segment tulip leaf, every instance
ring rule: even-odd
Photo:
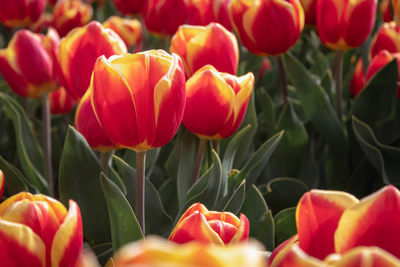
[[[293,208],[288,208],[281,211],[277,214],[274,217],[275,232],[276,242],[276,246],[277,246],[283,242],[290,238],[297,233],[297,229],[295,217],[296,209],[296,207],[291,207]]]
[[[5,191],[10,195],[12,195],[18,193],[22,191],[28,191],[32,192],[29,188],[27,184],[26,179],[20,171],[14,166],[8,162],[2,157],[0,155],[0,169],[4,173],[5,179]],[[33,192],[36,193],[34,190]]]
[[[400,149],[396,147],[385,145],[379,142],[371,128],[365,123],[354,117],[352,122],[354,133],[364,153],[370,162],[381,176],[385,184],[393,184],[400,185],[400,179],[399,175],[400,171]]]
[[[246,188],[245,190],[246,185],[246,181],[244,179],[241,184],[238,187],[233,193],[230,197],[225,206],[223,209],[223,211],[229,211],[235,214],[237,214],[240,210],[243,204],[245,197],[246,192],[245,194]]]
[[[148,150],[146,153],[146,173],[149,178],[151,175],[152,170],[159,156],[160,152],[160,148],[156,148],[154,149]],[[126,162],[131,166],[136,169],[136,152],[132,150],[126,150],[122,159]]]
[[[69,126],[65,140],[64,147],[61,158],[59,173],[59,189],[61,201],[66,204],[70,198],[76,201],[81,209],[84,235],[87,240],[93,244],[97,244],[106,243],[111,241],[110,228],[110,224],[108,218],[107,206],[104,195],[99,192],[102,192],[99,176],[102,169],[98,159],[91,149],[84,137],[71,126]]]
[[[104,173],[101,173],[100,178],[101,184],[107,204],[109,215],[111,230],[111,236],[113,248],[114,252],[127,243],[141,239],[144,237],[141,228],[129,203],[119,188],[109,179],[105,177]]]
[[[179,208],[177,196],[176,191],[176,180],[172,178],[168,178],[160,187],[158,190],[164,206],[166,211],[171,217],[171,218],[175,218],[179,212]]]
[[[379,71],[372,78],[362,91],[358,94],[353,103],[352,112],[355,117],[371,126],[373,126],[380,122],[385,120],[394,113],[395,109],[397,89],[398,88],[397,84],[399,76],[397,63],[397,59],[393,60]]]
[[[3,93],[0,93],[0,103],[3,104],[6,114],[10,117],[13,124],[16,137],[17,147],[17,152],[21,165],[23,171],[30,183],[36,187],[41,193],[48,193],[47,184],[42,175],[44,167],[44,157],[43,152],[37,140],[34,135],[28,118],[22,107],[12,98]]]
[[[145,183],[145,217],[146,231],[148,234],[152,234],[165,235],[170,229],[172,223],[172,219],[164,209],[162,201],[158,192],[152,183],[151,183],[146,176]],[[114,161],[117,167],[117,170],[121,178],[124,183],[127,190],[127,194],[126,197],[133,209],[135,209],[136,193],[136,170],[127,163],[120,158],[114,155]]]

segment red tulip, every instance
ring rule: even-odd
[[[9,198],[0,204],[0,255],[3,266],[20,266],[43,267],[58,266],[63,267],[75,265],[81,253],[83,242],[81,217],[79,207],[74,201],[70,200],[68,211],[61,203],[54,199],[43,195],[32,195],[26,192],[22,192]]]
[[[84,94],[88,88],[90,83],[90,79],[95,61],[99,56],[103,55],[107,57],[117,54],[121,54],[126,53],[126,46],[120,37],[112,30],[103,28],[99,22],[92,22],[83,27],[77,28],[72,31],[61,41],[58,55],[58,59],[60,67],[60,83],[75,100],[79,100]]]
[[[305,23],[309,25],[315,25],[316,23],[316,6],[317,0],[300,0],[301,3],[303,7],[305,15]]]
[[[362,58],[359,58],[357,62],[350,85],[350,91],[351,95],[353,98],[357,96],[363,89],[365,85],[366,81],[365,74],[363,67],[363,62]]]
[[[39,19],[34,23],[30,26],[31,31],[35,32],[36,33],[46,32],[53,24],[53,15],[49,13],[43,13]]]
[[[375,35],[371,41],[370,56],[371,59],[382,50],[386,50],[392,53],[400,52],[400,28],[394,21],[389,23],[384,23],[379,30]]]
[[[134,15],[140,12],[145,1],[141,0],[114,0],[114,2],[118,10],[124,15]]]
[[[4,174],[0,169],[0,198],[1,200],[4,191],[5,183],[5,179]]]
[[[0,21],[8,27],[24,27],[29,26],[36,21],[37,21],[45,9],[46,4],[46,0],[0,0]]]
[[[391,13],[391,1],[389,0],[382,0],[380,3],[380,4],[379,8],[384,22],[391,22],[393,19],[393,17]]]
[[[7,48],[0,50],[0,72],[3,76],[5,80],[13,91],[23,97],[38,97],[42,94],[56,89],[55,68],[55,56],[57,52],[59,44],[59,38],[57,34],[54,30],[50,30],[46,36],[39,34],[35,34],[27,30],[20,30],[14,34]]]
[[[400,26],[400,1],[398,0],[392,0],[393,12],[394,13],[393,15],[394,21],[398,24],[396,25]]]
[[[356,267],[396,267],[400,266],[400,260],[384,250],[377,247],[358,247],[351,250],[342,256],[337,257],[337,259],[332,260],[330,259],[325,260],[326,262],[330,260],[330,266],[339,267],[349,267],[347,266]]]
[[[69,95],[63,87],[61,87],[55,91],[51,92],[49,96],[50,100],[50,109],[52,114],[63,114],[67,113],[71,111],[75,103],[74,99]]]
[[[212,22],[217,22],[224,26],[226,29],[231,30],[232,26],[230,21],[228,8],[229,4],[232,0],[190,0],[188,6],[188,24],[193,25],[200,25],[205,26]]]
[[[126,19],[116,16],[110,16],[103,24],[103,28],[109,28],[116,32],[122,39],[127,47],[135,46],[135,50],[138,51],[141,49],[142,31],[142,27],[138,19]]]
[[[374,24],[377,6],[377,0],[359,0],[355,1],[345,0],[318,0],[316,12],[317,16],[317,30],[322,43],[332,49],[338,50],[340,49],[344,50],[360,46],[364,42],[371,32]]]
[[[230,15],[233,26],[238,34],[243,45],[251,52],[260,55],[278,55],[286,52],[296,43],[304,27],[304,12],[299,0],[260,0],[256,1],[240,0],[233,0],[230,5]]]
[[[213,65],[218,71],[225,72],[232,74],[236,74],[239,60],[239,53],[238,44],[235,36],[221,25],[217,23],[211,23],[205,27],[203,26],[197,26],[185,25],[181,26],[172,38],[171,42],[170,51],[179,55],[184,63],[186,75],[189,77],[202,67],[208,64]]]
[[[224,212],[208,211],[206,207],[200,203],[195,203],[182,215],[168,239],[177,243],[186,243],[192,241],[196,241],[204,243],[213,243],[221,245],[235,243],[248,240],[249,230],[249,223],[247,217],[241,213],[240,219],[230,212]]]
[[[219,139],[226,138],[234,134],[240,125],[246,112],[247,106],[254,84],[254,75],[251,73],[238,77],[225,73],[218,72],[215,68],[210,65],[206,65],[195,73],[187,82],[186,99],[186,106],[183,118],[183,124],[187,129],[201,138],[208,139]]]
[[[92,103],[95,113],[107,136],[116,146],[129,148],[138,151],[143,151],[164,145],[170,141],[175,134],[181,122],[185,103],[185,77],[182,63],[177,55],[170,55],[162,50],[152,50],[135,54],[127,54],[120,56],[113,56],[108,59],[104,56],[98,58],[94,67],[92,81]]]

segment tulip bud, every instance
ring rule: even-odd
[[[375,35],[371,41],[370,56],[371,59],[382,50],[386,50],[391,53],[400,52],[400,28],[394,21],[389,23],[384,23],[379,30]]]
[[[234,28],[238,34],[243,45],[251,52],[260,55],[271,55],[275,56],[286,52],[296,43],[304,27],[304,12],[299,0],[260,0],[256,1],[240,0],[233,0],[229,6],[231,19]]]
[[[112,30],[103,28],[100,23],[94,21],[83,27],[77,28],[72,31],[61,41],[58,55],[58,59],[60,67],[59,76],[61,84],[75,100],[79,100],[84,94],[88,88],[90,83],[90,79],[95,61],[101,55],[108,57],[112,55],[126,53],[126,46],[120,37]]]
[[[38,97],[42,94],[56,89],[55,68],[55,55],[58,49],[59,43],[59,37],[55,31],[50,30],[46,36],[39,34],[35,34],[27,30],[20,30],[14,34],[7,48],[0,50],[0,72],[12,90],[19,95],[25,97]]]
[[[129,148],[139,152],[162,146],[169,142],[175,134],[181,122],[185,103],[185,77],[182,62],[176,54],[170,55],[162,50],[151,50],[140,53],[115,56],[108,59],[104,56],[98,58],[94,67],[91,85],[93,89],[92,94],[92,103],[95,113],[107,136],[116,146]]]
[[[187,129],[201,138],[208,139],[219,139],[226,138],[234,134],[240,125],[246,112],[247,107],[254,83],[254,75],[251,73],[238,77],[225,73],[218,72],[213,66],[207,65],[199,70],[187,81],[186,96],[186,103],[185,112],[183,118],[183,124]]]
[[[355,1],[345,0],[317,0],[317,31],[322,43],[334,50],[345,50],[360,46],[364,42],[371,32],[375,21],[377,5],[377,0],[359,0]]]
[[[75,103],[74,99],[69,95],[63,87],[61,87],[55,91],[51,92],[49,96],[50,100],[50,109],[52,114],[63,114],[67,113],[71,111]]]
[[[365,85],[366,81],[363,65],[363,62],[361,58],[359,58],[356,65],[353,75],[350,85],[350,91],[351,95],[353,98],[357,96],[363,89]]]
[[[384,22],[391,22],[393,19],[391,12],[391,1],[389,0],[382,0],[380,3],[380,4],[379,8]]]
[[[232,0],[190,0],[188,6],[188,24],[193,25],[200,25],[205,26],[212,22],[217,22],[224,26],[224,27],[230,31],[232,27],[229,16],[229,12],[228,8],[229,4]]]
[[[231,244],[248,240],[249,230],[249,223],[247,217],[241,213],[240,219],[230,212],[224,212],[208,211],[206,207],[200,203],[195,203],[182,215],[168,239],[177,243],[186,243],[192,241],[198,241],[206,244],[210,243],[219,244],[217,245]]]
[[[3,174],[2,170],[0,170],[0,198],[1,200],[4,190],[5,185],[5,181],[4,172]]]
[[[46,4],[46,0],[0,0],[0,21],[8,27],[12,27],[16,28],[29,26],[36,21],[37,21],[45,9]]]
[[[0,243],[2,248],[0,251],[2,266],[75,266],[81,253],[83,243],[82,226],[80,211],[78,205],[72,200],[69,201],[69,211],[61,203],[54,199],[43,195],[32,195],[26,192],[22,192],[9,198],[0,204]]]
[[[74,124],[76,129],[84,136],[91,148],[103,152],[110,151],[116,148],[112,143],[106,136],[104,130],[98,121],[94,112],[93,109],[90,96],[91,89],[90,87],[80,101],[77,109],[75,115],[75,120]]]
[[[316,4],[317,0],[300,0],[301,3],[304,10],[305,16],[305,23],[308,25],[315,25],[316,23]]]
[[[111,29],[119,35],[124,42],[128,49],[129,48],[135,45],[135,50],[138,51],[141,49],[142,31],[142,27],[140,23],[137,19],[126,19],[116,16],[111,16],[103,23],[103,27]]]
[[[62,37],[66,36],[72,29],[86,25],[91,19],[93,15],[93,10],[90,4],[86,4],[80,0],[59,0],[56,4],[54,8],[53,13],[54,20],[53,24],[56,29],[60,35]]]
[[[217,23],[211,23],[205,27],[203,26],[197,26],[185,25],[181,26],[171,40],[170,51],[179,55],[184,63],[186,75],[189,77],[200,68],[208,64],[213,65],[218,71],[225,72],[232,74],[236,74],[239,60],[239,53],[238,44],[235,36],[221,25]]]
[[[141,0],[114,0],[114,2],[118,10],[124,15],[134,15],[140,12],[145,1]]]
[[[179,26],[185,24],[187,19],[187,6],[185,0],[148,0],[144,2],[142,13],[143,20],[146,26],[149,31],[161,35],[173,35],[177,30]]]

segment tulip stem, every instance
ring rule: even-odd
[[[114,151],[110,151],[108,152],[101,152],[100,157],[101,165],[106,176],[108,176],[109,166],[110,157],[112,156],[113,152]]]
[[[42,95],[41,99],[42,101],[42,120],[43,142],[43,147],[45,159],[44,166],[45,171],[45,175],[48,185],[49,195],[54,197],[55,190],[54,189],[54,184],[52,172],[52,164],[51,141],[51,124],[50,105],[49,96],[47,93]]]
[[[198,146],[195,162],[194,168],[193,171],[193,175],[191,184],[193,185],[198,179],[200,174],[201,167],[203,160],[205,150],[207,142],[207,140],[205,139],[200,138],[200,140]]]
[[[220,146],[219,140],[212,140],[212,146],[216,153],[219,154]]]
[[[342,121],[342,112],[343,114],[342,105],[342,97],[343,77],[343,52],[342,50],[338,50],[337,52],[336,50],[336,54],[334,62],[334,68],[333,73],[335,81],[336,93],[336,105],[337,115],[340,121]]]
[[[284,104],[287,104],[288,94],[288,88],[287,90],[288,82],[287,77],[283,61],[282,56],[282,55],[277,57],[279,67],[280,75],[281,75],[282,91]]]
[[[143,235],[145,235],[145,167],[146,155],[146,151],[136,151],[136,176],[137,174],[136,181],[136,197],[135,210],[135,214],[140,225],[142,230]]]

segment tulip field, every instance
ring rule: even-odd
[[[400,267],[400,34],[400,0],[0,0],[0,267],[7,267],[287,267]]]

